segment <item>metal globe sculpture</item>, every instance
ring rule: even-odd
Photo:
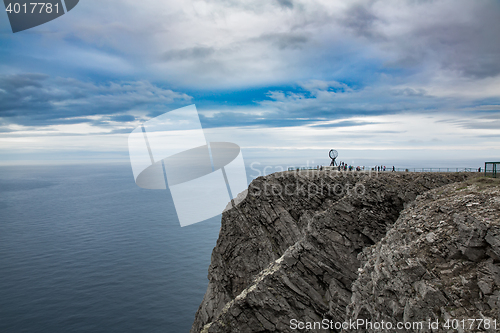
[[[338,152],[336,150],[332,149],[329,152],[329,156],[331,159],[332,160],[330,166],[335,166],[337,165],[336,160],[336,159],[338,156]]]

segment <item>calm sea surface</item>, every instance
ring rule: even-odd
[[[207,271],[220,227],[220,216],[204,222],[180,228],[169,192],[164,190],[144,190],[135,185],[130,166],[125,164],[108,166],[0,167],[0,332],[188,332],[207,286]]]

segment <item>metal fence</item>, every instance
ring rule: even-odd
[[[479,172],[479,169],[473,168],[395,168],[395,171],[402,172]],[[387,171],[392,171],[392,168],[389,170]]]
[[[500,171],[500,162],[485,162],[485,176],[488,177],[492,177],[497,178],[497,171]]]
[[[379,170],[373,167],[366,167],[359,171],[367,171],[386,172],[390,172],[394,171],[399,172],[480,172],[481,170],[477,168],[395,168],[393,171],[392,167],[388,167],[385,171],[383,169]],[[327,166],[315,167],[310,166],[306,167],[288,167],[288,171],[316,170],[319,168],[325,170],[336,170],[340,167],[337,166],[333,167]],[[490,162],[495,163],[499,165],[496,170],[499,170],[500,172],[500,162]],[[356,171],[355,169],[350,171]],[[495,176],[497,172],[495,171]]]

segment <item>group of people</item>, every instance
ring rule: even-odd
[[[389,170],[390,168],[391,167],[387,168],[385,167],[387,166],[375,166],[373,170],[375,171],[375,170],[379,172],[382,171],[384,172]],[[395,172],[395,166],[392,167],[392,172]]]
[[[354,170],[359,171],[363,171],[365,170],[365,166],[357,166],[355,167],[346,163],[341,161],[338,166],[338,171],[352,171]],[[372,171],[383,172],[390,170],[390,166],[388,169],[386,166],[376,166],[372,168]],[[393,173],[395,170],[395,166],[393,166],[392,169]]]
[[[363,171],[365,170],[365,166],[357,166],[355,167],[346,163],[341,161],[339,164],[338,169],[338,171],[352,171],[354,170],[359,171]]]

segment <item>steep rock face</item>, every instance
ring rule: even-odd
[[[258,178],[250,185],[247,197],[235,208],[224,213],[218,242],[212,254],[212,260],[209,270],[209,286],[198,311],[191,332],[239,332],[290,331],[290,320],[297,317],[304,321],[316,321],[325,318],[344,320],[346,308],[351,301],[351,284],[357,279],[360,262],[357,257],[364,248],[373,245],[381,239],[397,219],[404,206],[414,200],[416,196],[434,188],[466,179],[469,174],[397,173],[370,174],[366,173],[340,173],[324,172],[286,172]]]
[[[485,319],[500,322],[500,190],[498,179],[478,178],[431,191],[419,197],[411,206],[404,210],[395,225],[377,245],[366,249],[359,257],[363,262],[358,279],[354,282],[352,302],[348,308],[348,317],[366,319],[372,321],[412,322],[439,321],[439,331],[446,331],[446,319],[458,319],[455,323],[464,331],[479,331],[479,321],[473,323],[467,319]],[[429,325],[423,325],[422,332],[430,332]],[[466,324],[465,330],[461,322],[462,318]]]

